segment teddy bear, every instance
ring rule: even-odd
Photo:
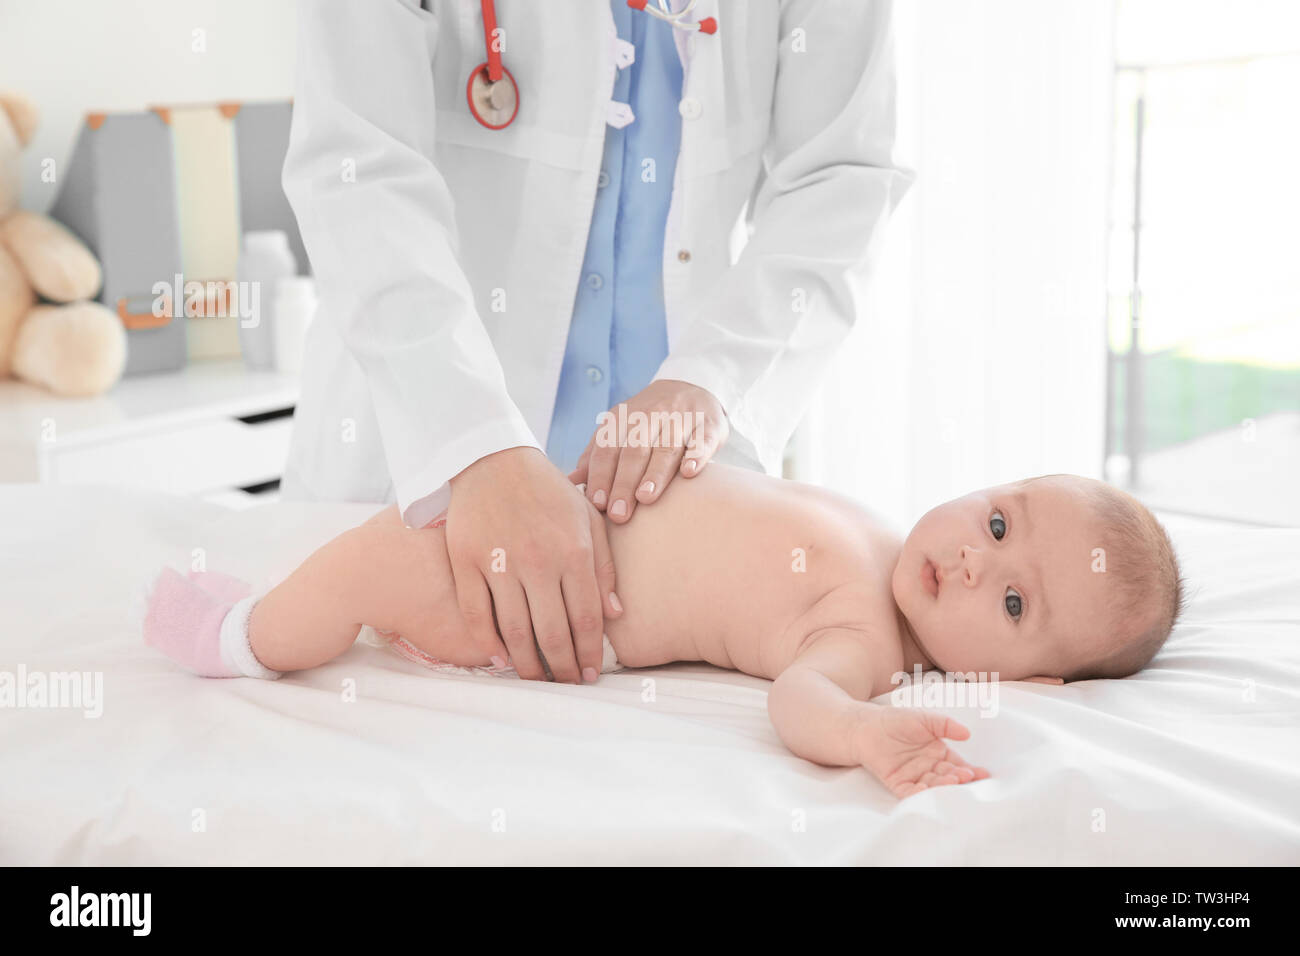
[[[36,106],[22,95],[0,91],[0,379],[10,375],[66,396],[91,396],[107,390],[120,378],[126,361],[127,337],[121,320],[113,311],[90,299],[100,290],[102,275],[99,260],[75,235],[45,215],[18,209],[20,186],[20,152],[32,139],[38,120]]]

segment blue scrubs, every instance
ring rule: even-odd
[[[662,276],[664,236],[680,142],[682,71],[671,24],[628,7],[625,0],[610,0],[618,35],[635,46],[635,62],[618,70],[612,100],[630,105],[634,120],[622,128],[607,126],[596,200],[547,445],[547,456],[564,472],[571,471],[595,431],[599,414],[635,395],[649,384],[668,351]]]

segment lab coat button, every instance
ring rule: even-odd
[[[679,103],[679,112],[682,117],[686,119],[696,119],[701,115],[702,107],[699,101],[692,97],[685,97]]]
[[[593,272],[587,275],[586,279],[588,286],[594,290],[599,290],[603,285],[603,276]]]
[[[678,260],[683,263],[688,263],[691,259],[691,254],[689,250],[683,249],[678,252]]]
[[[621,129],[631,123],[635,118],[633,112],[628,104],[612,100],[607,103],[607,124],[617,129]]]
[[[623,69],[635,62],[635,44],[617,37],[614,37],[612,44],[614,60],[616,65],[619,69]]]
[[[597,182],[598,188],[604,188],[609,185],[610,179],[609,174],[602,169],[599,174]]]
[[[601,369],[595,366],[588,366],[586,371],[590,382],[594,385],[600,383],[603,379],[603,373]]]

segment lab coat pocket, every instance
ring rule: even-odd
[[[712,175],[730,169],[761,145],[767,130],[775,72],[779,25],[776,6],[763,0],[746,3],[718,4],[719,33],[712,35],[691,35],[678,42],[686,45],[688,59],[683,95],[696,107],[690,112],[684,111],[682,166],[689,176]],[[700,8],[700,16],[710,12],[708,5]]]
[[[499,47],[503,65],[515,82],[520,107],[514,121],[504,128],[491,129],[477,122],[469,108],[466,95],[469,76],[488,60],[480,0],[434,0],[433,9],[438,13],[442,32],[434,59],[438,124],[437,139],[442,143],[578,170],[590,164],[593,86],[598,85],[602,67],[597,39],[603,23],[585,3],[546,4],[500,0],[496,4]]]

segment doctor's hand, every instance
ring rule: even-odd
[[[585,483],[587,498],[614,523],[629,521],[638,503],[649,504],[657,500],[677,474],[689,479],[699,474],[729,436],[729,425],[724,409],[710,391],[682,381],[656,380],[625,403],[625,415],[617,406],[607,414],[612,417],[597,430],[569,478],[576,483]]]
[[[545,675],[538,653],[539,646],[557,682],[595,681],[602,667],[604,619],[618,617],[623,611],[614,592],[615,572],[602,518],[557,468],[535,447],[514,447],[480,458],[453,478],[446,524],[446,544],[452,567],[460,611],[467,626],[485,646],[495,643],[498,630],[520,678],[540,681]]]

